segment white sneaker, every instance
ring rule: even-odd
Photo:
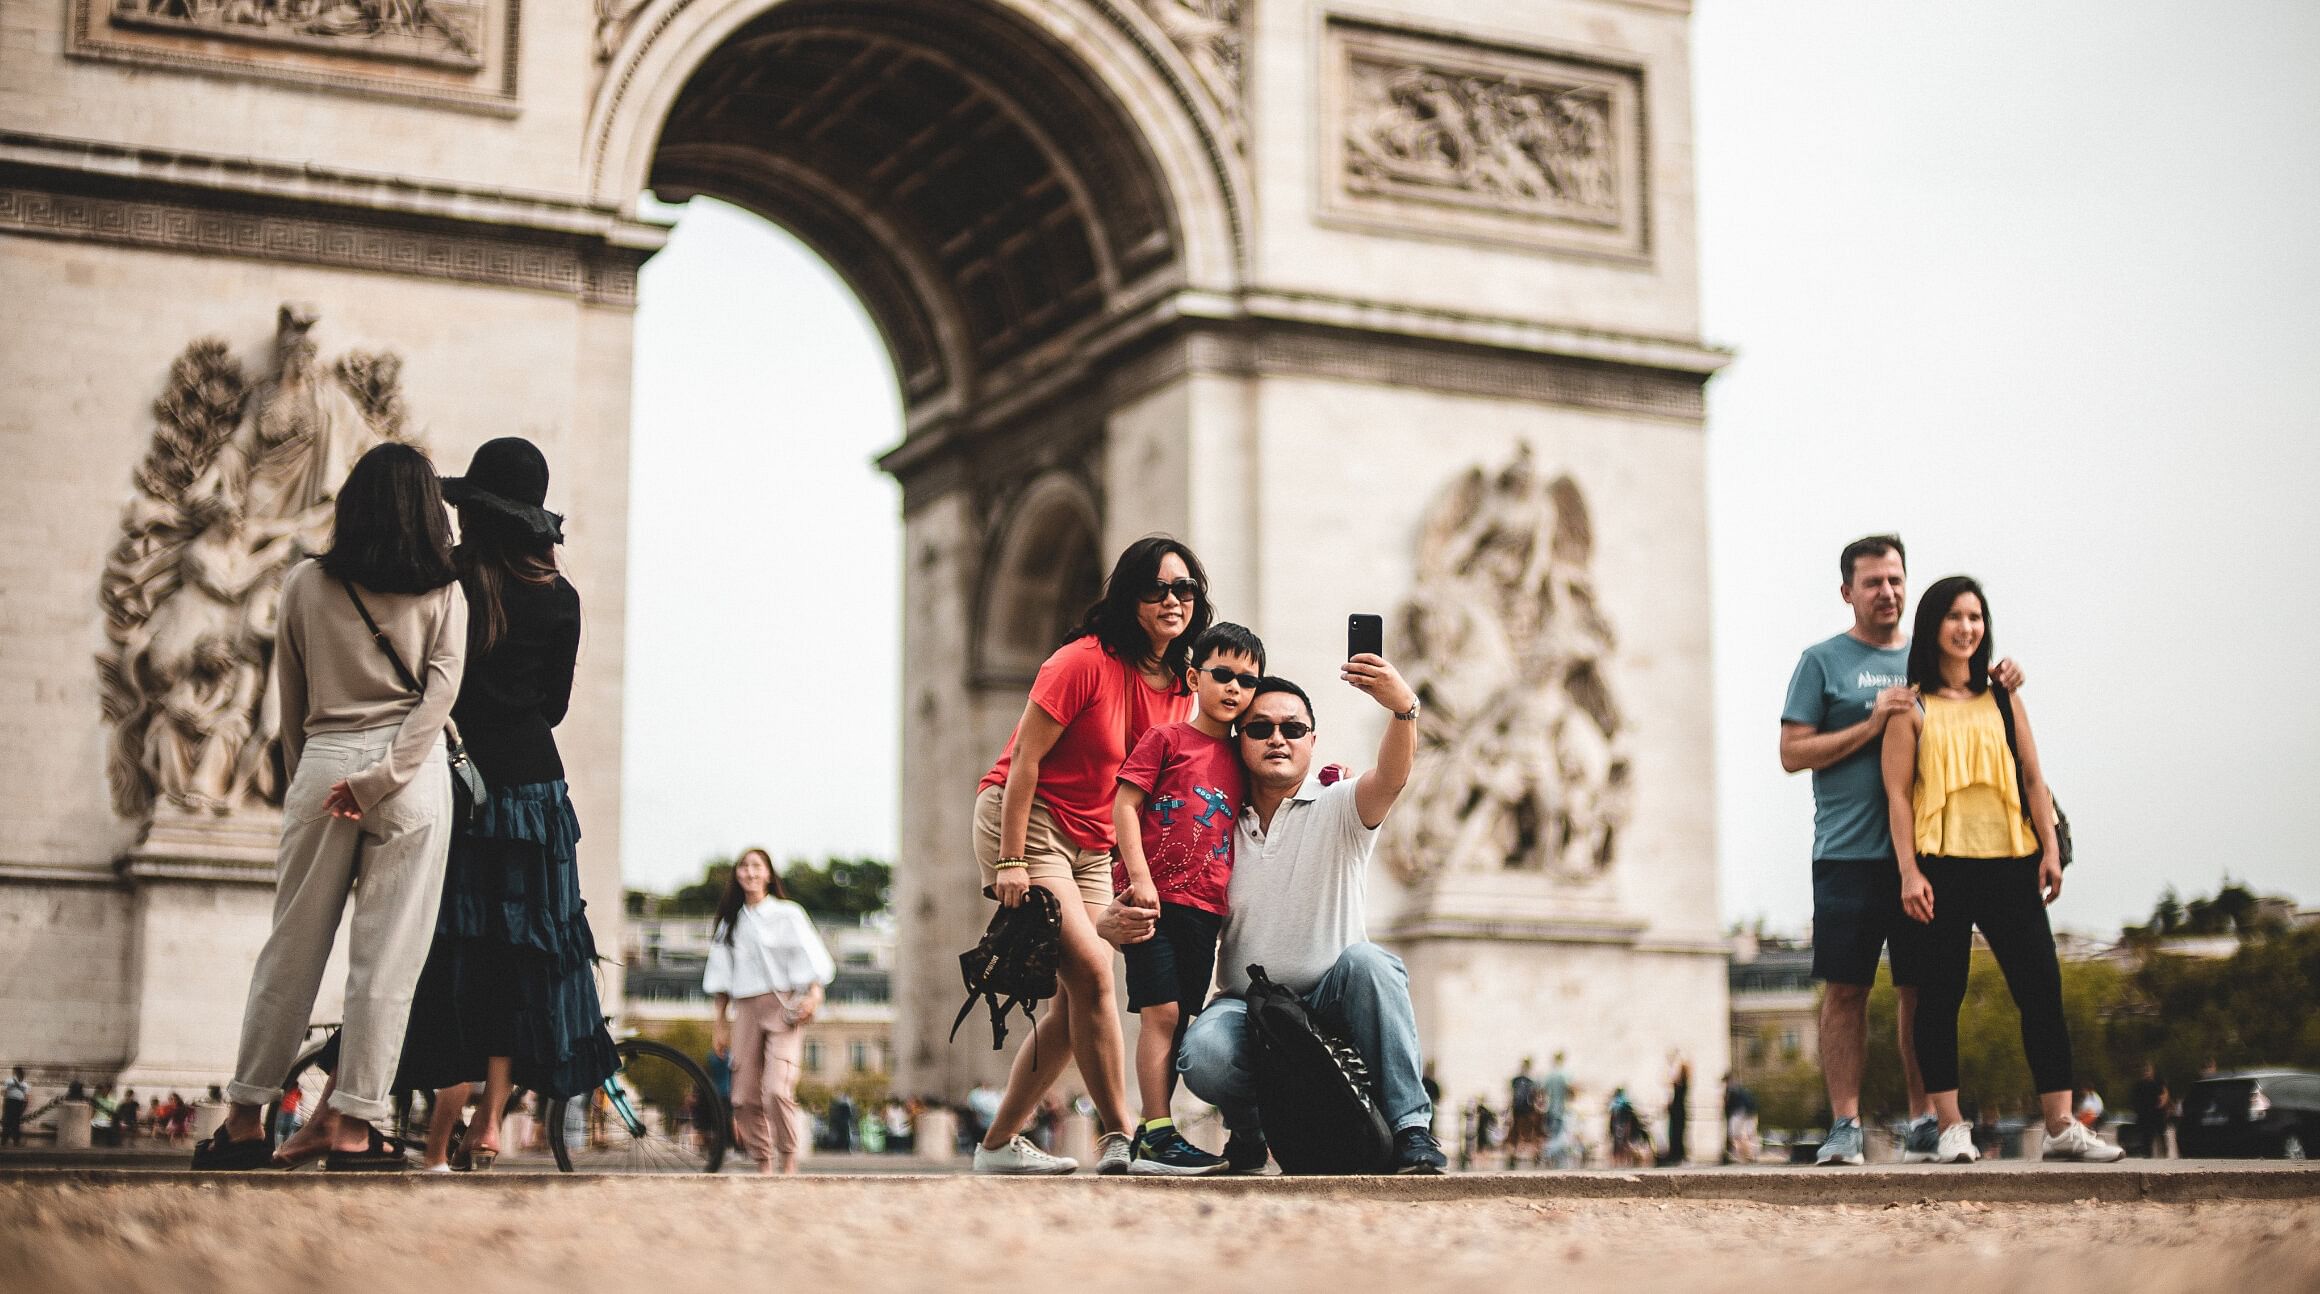
[[[1946,1163],[1973,1163],[1979,1159],[1979,1153],[1973,1143],[1973,1130],[1970,1124],[1959,1122],[1941,1130],[1933,1162]]]
[[[2091,1163],[2110,1163],[2123,1158],[2125,1152],[2121,1147],[2104,1142],[2085,1126],[2073,1120],[2063,1132],[2049,1135],[2044,1143],[2043,1158],[2050,1160],[2068,1160]]]
[[[1098,1137],[1099,1156],[1097,1170],[1098,1175],[1123,1175],[1129,1173],[1133,1157],[1132,1141],[1125,1132],[1105,1132]]]
[[[1040,1149],[1026,1138],[1018,1134],[1005,1146],[997,1150],[990,1150],[978,1145],[973,1155],[973,1170],[978,1173],[1014,1175],[1064,1175],[1074,1172],[1079,1164],[1072,1158],[1052,1155]]]

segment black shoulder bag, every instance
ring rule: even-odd
[[[443,733],[452,785],[454,805],[453,822],[458,828],[472,825],[489,795],[480,771],[471,761],[454,722],[447,715]],[[411,673],[390,640],[379,627],[349,580],[341,580],[342,585],[375,641],[384,653],[401,682],[418,696],[424,697],[424,683]]]
[[[2015,720],[2007,690],[1993,680],[1989,686],[2001,715],[2007,746],[2015,764],[2018,798],[2021,804],[2023,816],[2035,835],[2035,821],[2016,733]],[[2056,800],[2055,804],[2057,849],[2061,866],[2067,869],[2073,861],[2073,849],[2069,821]]]
[[[1006,1032],[1005,1016],[1018,1008],[1036,1027],[1035,1004],[1056,996],[1061,953],[1061,909],[1054,895],[1043,886],[1032,885],[1020,906],[998,908],[977,946],[958,957],[967,994],[949,1034],[952,1040],[980,997],[990,1010],[994,1038],[993,1050],[1001,1049]]]

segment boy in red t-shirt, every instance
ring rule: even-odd
[[[1136,1068],[1144,1119],[1134,1139],[1131,1174],[1197,1176],[1223,1172],[1229,1163],[1188,1143],[1172,1123],[1170,1101],[1175,1083],[1175,1055],[1185,1027],[1204,1004],[1212,982],[1246,774],[1229,732],[1250,701],[1264,669],[1264,649],[1255,634],[1236,624],[1218,623],[1201,636],[1192,652],[1195,713],[1191,720],[1155,726],[1144,734],[1120,769],[1113,813],[1118,853],[1113,885],[1125,903],[1160,911],[1152,938],[1125,947],[1129,1008],[1140,1015]]]

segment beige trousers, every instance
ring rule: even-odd
[[[226,1095],[235,1103],[264,1104],[276,1098],[303,1039],[342,915],[353,900],[341,1051],[331,1108],[372,1123],[390,1118],[392,1086],[414,989],[432,941],[451,834],[449,774],[439,745],[404,788],[375,804],[357,822],[335,817],[322,807],[331,785],[385,757],[399,729],[388,727],[352,733],[311,734],[285,799],[272,930],[259,956],[249,987],[235,1073]]]
[[[768,993],[733,1000],[734,1022],[731,1036],[734,1110],[737,1135],[752,1158],[760,1163],[799,1155],[804,1148],[806,1117],[794,1097],[802,1066],[804,1028],[787,1022],[780,994]]]

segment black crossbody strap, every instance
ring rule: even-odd
[[[2007,746],[2015,764],[2018,799],[2025,822],[2035,823],[2027,789],[2026,774],[2022,762],[2010,696],[2005,687],[1992,680],[1990,690],[1997,704],[2001,717]]]
[[[424,696],[424,684],[412,675],[389,638],[383,632],[349,581],[341,579],[341,583],[374,640],[385,654],[403,685],[420,695]],[[2012,738],[2009,720],[2009,740]]]

